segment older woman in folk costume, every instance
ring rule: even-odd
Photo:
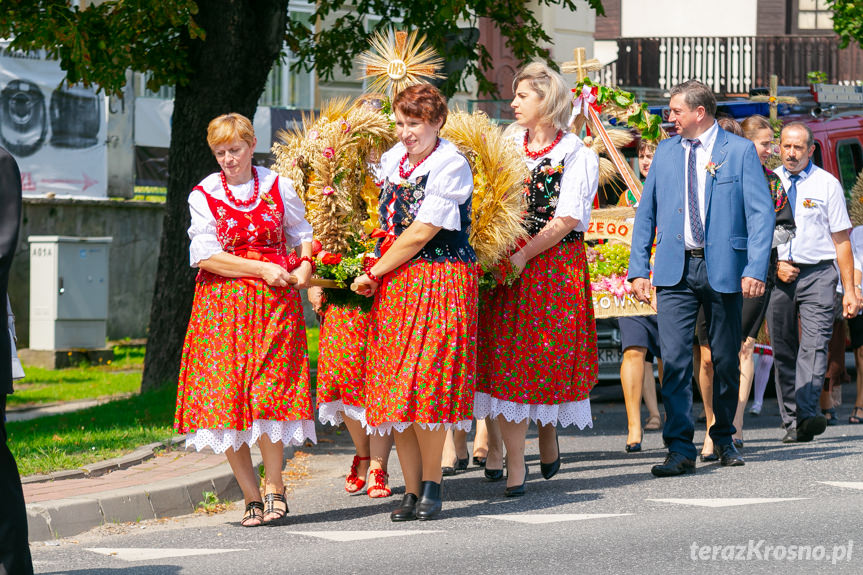
[[[531,239],[509,257],[514,269],[521,276],[509,287],[501,286],[482,298],[478,351],[476,417],[497,416],[507,453],[507,496],[523,496],[528,472],[523,455],[529,420],[538,423],[541,473],[548,480],[560,469],[560,456],[555,426],[575,424],[582,428],[592,424],[588,395],[597,378],[597,355],[595,326],[583,239],[598,184],[598,161],[577,136],[568,132],[570,109],[569,92],[562,77],[541,63],[532,63],[518,73],[514,81],[515,136],[521,145],[531,175],[525,189],[529,205],[525,224]],[[486,462],[486,477],[491,480],[502,477],[502,461]]]
[[[442,508],[441,459],[447,429],[471,429],[476,357],[478,278],[475,252],[468,243],[473,177],[468,163],[453,144],[438,137],[447,116],[446,101],[437,89],[426,83],[405,88],[393,100],[399,143],[381,158],[382,189],[379,214],[388,234],[379,240],[377,252],[380,257],[355,284],[356,292],[375,296],[367,361],[366,416],[371,434],[393,432],[407,491],[400,506],[390,515],[393,521],[433,519]]]
[[[304,206],[294,191],[291,181],[266,169],[251,166],[256,140],[250,120],[238,114],[225,114],[210,122],[206,139],[222,171],[206,177],[188,196],[192,222],[189,229],[191,266],[199,268],[194,303],[183,350],[175,419],[177,433],[188,433],[187,446],[210,447],[219,454],[224,451],[245,497],[246,509],[241,525],[250,526],[280,522],[288,512],[281,472],[284,464],[283,443],[299,445],[315,436],[303,313],[297,288],[307,288],[314,265],[311,255],[312,228],[304,218]],[[262,502],[258,477],[250,457],[250,445],[257,442],[265,465],[265,495]],[[288,248],[301,245],[301,258]]]

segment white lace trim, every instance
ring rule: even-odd
[[[478,391],[475,395],[474,412],[475,418],[496,417],[502,414],[507,421],[513,422],[519,422],[528,418],[532,421],[543,425],[554,424],[559,424],[564,427],[574,424],[580,429],[593,426],[592,416],[589,399],[575,402],[569,402],[557,405],[543,404],[522,404],[499,399]]]
[[[376,433],[382,436],[388,435],[393,430],[400,433],[404,431],[413,424],[417,423],[421,428],[435,430],[442,426],[447,430],[457,430],[470,432],[472,425],[472,418],[455,423],[441,422],[435,423],[410,422],[384,422],[377,426],[366,425],[367,434],[372,435]]]
[[[345,404],[340,400],[330,402],[320,404],[318,408],[318,420],[322,423],[337,426],[344,422],[345,416],[349,418],[360,422],[364,428],[368,427],[365,415],[366,408]]]
[[[317,443],[314,420],[275,421],[271,420],[254,420],[251,429],[242,430],[224,429],[200,429],[188,435],[185,444],[185,448],[194,447],[199,451],[206,447],[212,448],[215,453],[224,453],[230,446],[236,451],[244,444],[253,445],[264,434],[268,435],[271,442],[283,441],[286,445],[302,446],[307,438]]]

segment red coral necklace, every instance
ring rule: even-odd
[[[257,201],[259,194],[259,182],[257,173],[254,167],[252,167],[253,183],[253,194],[248,200],[242,201],[238,200],[229,189],[224,171],[220,172],[221,183],[226,196],[230,202],[239,207],[249,207]]]
[[[548,146],[535,152],[529,150],[528,145],[528,130],[525,131],[523,146],[524,150],[526,156],[532,159],[536,159],[550,152],[561,140],[563,136],[563,130],[558,130],[555,140]]]
[[[409,154],[405,152],[405,154],[399,163],[399,175],[403,180],[407,180],[414,171],[417,168],[433,154],[440,145],[440,138],[437,138],[436,143],[434,147],[431,152],[427,155],[409,170],[405,170],[405,165],[408,160]]]

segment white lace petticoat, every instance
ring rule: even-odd
[[[185,448],[194,447],[199,451],[206,447],[212,448],[215,453],[224,453],[230,446],[236,451],[244,444],[253,445],[263,434],[267,434],[271,442],[282,441],[285,445],[301,446],[307,438],[316,443],[315,425],[313,420],[294,420],[288,421],[254,420],[251,428],[244,430],[222,429],[200,429],[188,435],[185,444]]]
[[[470,432],[472,425],[472,418],[454,423],[442,422],[428,423],[418,422],[384,422],[376,426],[366,425],[367,434],[372,435],[376,433],[382,436],[388,435],[391,431],[402,432],[415,423],[417,423],[421,428],[435,430],[442,426],[447,430],[457,430]]]
[[[542,425],[559,424],[564,427],[574,424],[580,429],[587,427],[593,427],[592,416],[589,399],[556,405],[546,404],[522,404],[499,399],[478,391],[475,395],[474,408],[474,416],[478,419],[489,417],[496,417],[502,414],[507,421],[518,422],[528,418],[534,422]]]
[[[365,414],[365,408],[351,405],[345,404],[340,400],[330,402],[320,404],[318,408],[318,420],[322,423],[337,426],[343,422],[346,417],[360,422],[365,429],[367,425]]]

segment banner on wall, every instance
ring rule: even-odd
[[[631,293],[631,285],[626,282],[632,237],[632,230],[636,209],[632,207],[598,209],[593,211],[585,238],[589,243],[586,247],[594,311],[596,318],[652,315],[656,313],[650,306],[637,301]]]
[[[24,53],[8,50],[8,42],[0,42],[0,145],[14,156],[21,170],[23,195],[53,195],[102,198],[107,197],[107,133],[106,98],[92,89],[62,84],[64,73],[56,61],[45,59],[43,52]]]

